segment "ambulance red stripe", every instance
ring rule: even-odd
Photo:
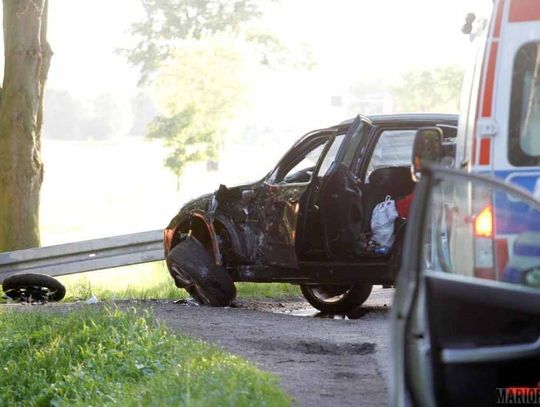
[[[510,5],[509,18],[508,22],[520,22],[535,21],[540,20],[540,2],[537,0],[512,0]]]
[[[500,35],[501,27],[502,23],[503,11],[505,2],[506,1],[502,0],[498,2],[498,4],[496,14],[495,24],[493,34],[493,38],[498,38]]]
[[[492,42],[489,57],[487,69],[484,86],[484,94],[482,108],[482,117],[491,117],[492,113],[492,106],[494,86],[495,77],[495,73],[496,63],[498,51],[498,42]]]
[[[490,163],[491,143],[491,139],[487,138],[482,138],[480,141],[479,163],[479,165],[489,165]]]
[[[483,96],[478,106],[475,124],[479,116],[484,117],[491,117],[492,111],[494,89],[496,65],[498,50],[498,41],[500,36],[505,4],[505,0],[500,0],[497,4],[497,8],[494,14],[494,18],[492,21],[492,31],[490,31],[491,38],[491,45],[485,52],[490,54],[485,56],[485,60],[483,70],[483,85],[479,90]],[[486,142],[482,139],[477,143],[477,137],[482,137],[482,134],[477,134],[475,125],[472,147],[472,157],[473,165],[489,165],[490,161],[490,142]],[[479,151],[479,157],[477,157],[477,148]]]

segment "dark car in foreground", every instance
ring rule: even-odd
[[[443,406],[536,405],[540,403],[540,202],[524,190],[496,179],[440,167],[424,168],[420,182],[415,191],[415,199],[409,221],[402,268],[398,276],[392,310],[392,355],[391,406]]]
[[[410,170],[412,150],[416,130],[421,127],[439,127],[446,138],[455,137],[458,116],[442,114],[395,114],[393,115],[361,116],[331,127],[310,132],[296,142],[267,176],[251,184],[233,187],[221,185],[217,191],[194,200],[185,205],[165,229],[164,241],[168,268],[177,286],[184,288],[200,303],[217,306],[228,306],[236,295],[235,282],[285,282],[300,285],[303,295],[315,307],[323,312],[338,313],[352,312],[368,299],[373,285],[392,286],[401,261],[401,252],[406,220],[400,217],[395,220],[393,245],[385,251],[366,251],[365,244],[371,232],[371,215],[375,207],[389,196],[394,200],[410,195],[415,187]]]

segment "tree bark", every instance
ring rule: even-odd
[[[3,84],[0,96],[0,252],[39,246],[39,197],[43,176],[43,164],[41,158],[41,131],[44,88],[52,54],[50,47],[46,39],[48,0],[3,0],[3,22],[5,62]]]

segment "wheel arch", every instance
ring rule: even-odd
[[[165,250],[169,251],[179,243],[183,239],[182,234],[190,234],[202,243],[201,244],[213,254],[216,264],[221,266],[224,262],[224,245],[228,244],[233,252],[236,256],[245,257],[245,248],[242,240],[233,223],[226,216],[218,214],[212,216],[205,212],[200,210],[194,210],[180,218],[173,230],[171,241],[165,246],[170,246]]]

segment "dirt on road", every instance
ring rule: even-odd
[[[152,307],[157,317],[172,328],[213,343],[224,349],[247,358],[261,368],[277,375],[283,388],[294,397],[295,405],[306,406],[375,406],[388,405],[387,386],[389,354],[388,321],[392,290],[375,290],[363,308],[363,312],[351,319],[341,317],[323,318],[304,301],[246,301],[238,300],[235,307],[223,309],[171,303],[153,303]],[[312,315],[307,317],[297,315]]]

